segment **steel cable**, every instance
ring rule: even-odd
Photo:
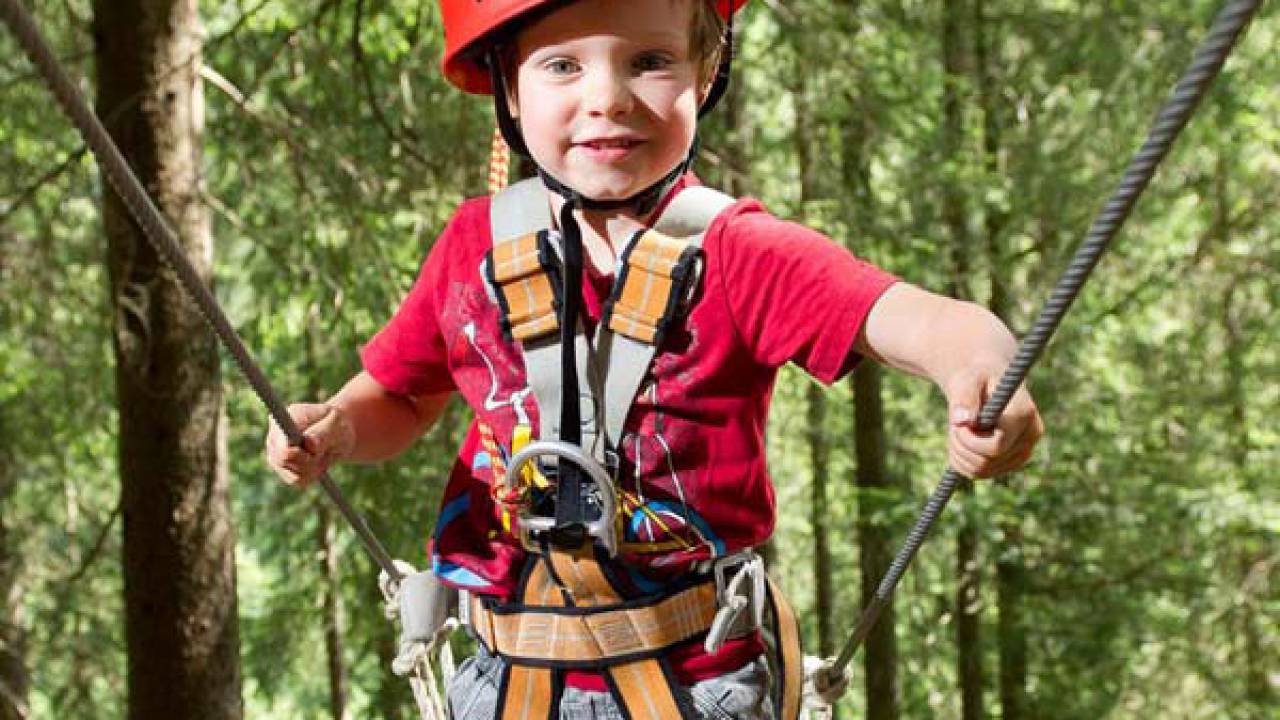
[[[975,425],[981,430],[991,430],[1046,346],[1098,262],[1127,218],[1170,148],[1195,111],[1244,30],[1261,5],[1262,0],[1234,0],[1223,7],[1193,57],[1192,62],[1155,119],[1141,148],[1130,162],[1116,190],[1092,224],[1081,244],[988,400],[982,406]],[[831,678],[839,678],[891,599],[897,585],[964,476],[949,468],[925,505],[865,610],[845,647],[826,671]]]
[[[1046,346],[1100,258],[1126,219],[1180,132],[1184,128],[1242,32],[1261,5],[1261,0],[1235,0],[1222,9],[1186,72],[1158,116],[1144,144],[1127,168],[1120,184],[1102,210],[992,394],[979,412],[977,427],[990,430]],[[0,0],[0,12],[24,49],[101,162],[108,179],[148,237],[168,261],[253,388],[293,445],[301,444],[302,436],[276,393],[179,247],[172,232],[83,98],[64,73],[23,6],[15,0]],[[897,585],[963,477],[949,468],[926,504],[847,643],[829,670],[837,676],[842,673],[890,600]],[[386,552],[326,473],[319,482],[377,563],[394,578],[401,576]]]
[[[31,15],[18,0],[0,0],[0,13],[26,54],[42,75],[58,102],[82,134],[100,164],[106,178],[150,242],[165,259],[254,390],[293,446],[301,446],[303,437],[277,393],[253,358],[176,240],[176,235],[137,178],[99,119],[90,108],[44,40]],[[326,472],[317,481],[352,528],[376,563],[395,580],[403,576],[362,517],[347,501]]]

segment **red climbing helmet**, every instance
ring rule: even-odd
[[[483,41],[503,26],[525,14],[558,1],[554,0],[440,0],[446,43],[442,64],[445,76],[452,84],[469,93],[490,94],[492,90],[490,75],[483,63]],[[742,8],[750,0],[717,0],[717,9],[720,15],[727,20],[732,12]]]

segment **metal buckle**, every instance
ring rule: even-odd
[[[599,490],[601,514],[598,519],[585,525],[588,536],[598,539],[610,557],[616,556],[618,551],[617,527],[615,522],[617,509],[616,488],[606,469],[579,447],[570,443],[543,440],[531,443],[520,450],[509,461],[505,481],[506,488],[509,492],[518,489],[520,477],[525,466],[541,457],[554,457],[572,462],[585,471],[594,482]],[[556,527],[554,518],[533,515],[525,505],[517,514],[519,525],[519,537],[526,548],[535,551],[540,550],[532,534],[550,531]]]
[[[763,620],[765,581],[763,560],[749,550],[713,562],[712,570],[719,607],[704,642],[704,649],[710,654],[716,654],[727,640],[734,624],[743,610],[751,604],[755,626],[759,627]],[[743,560],[732,578],[726,581],[726,570],[739,560]],[[742,586],[749,578],[752,582],[749,598],[743,595]]]

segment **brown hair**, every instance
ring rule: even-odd
[[[698,66],[699,87],[705,90],[713,79],[719,64],[721,53],[725,51],[723,44],[726,23],[717,10],[715,0],[696,0],[689,33],[691,54]]]

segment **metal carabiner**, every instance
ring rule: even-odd
[[[570,461],[585,471],[598,487],[600,499],[600,517],[586,525],[588,535],[598,539],[610,557],[617,556],[618,544],[616,520],[617,504],[616,487],[611,477],[602,465],[576,445],[560,441],[542,440],[528,444],[509,460],[505,481],[507,492],[517,490],[524,466],[539,458],[548,456]],[[531,536],[530,532],[546,532],[555,528],[555,518],[533,515],[525,505],[518,513],[519,536],[523,544],[531,550],[539,549]]]
[[[758,627],[762,624],[765,574],[762,559],[752,551],[748,550],[719,560],[713,564],[712,570],[719,607],[704,642],[704,648],[708,654],[715,654],[722,647],[739,616],[751,604],[754,626]],[[726,581],[725,574],[726,568],[745,557],[732,578]],[[743,584],[749,579],[752,583],[748,597],[743,591]]]

